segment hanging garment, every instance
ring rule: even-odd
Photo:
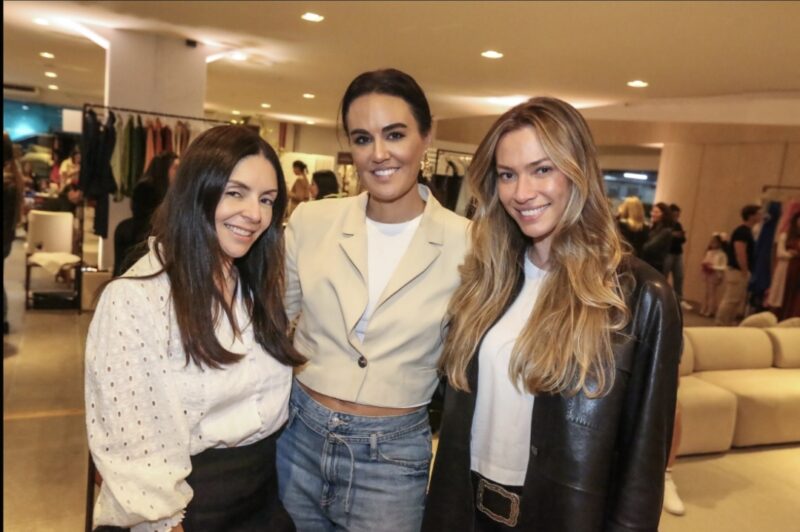
[[[763,310],[763,301],[765,293],[769,287],[771,281],[773,246],[777,225],[781,212],[781,204],[777,202],[770,202],[765,209],[766,215],[756,242],[754,254],[755,258],[751,273],[749,288],[751,305],[758,310]]]
[[[117,140],[114,149],[112,153],[110,162],[112,174],[117,186],[117,189],[114,198],[115,201],[120,201],[122,197],[122,153],[124,141],[124,117],[120,117],[120,122],[119,126],[115,126],[115,135]]]
[[[148,122],[146,126],[145,156],[143,168],[145,171],[150,165],[153,158],[156,154],[155,149],[155,129],[152,122]],[[141,175],[140,173],[137,177],[137,182]]]
[[[109,194],[115,193],[117,188],[112,172],[110,161],[116,144],[115,115],[110,110],[105,126],[101,128],[94,112],[90,110],[86,116],[89,138],[87,142],[89,151],[86,155],[91,155],[86,162],[82,162],[79,186],[86,198],[95,200],[95,210],[94,233],[103,238],[108,237]]]
[[[172,132],[168,125],[162,126],[161,135],[161,142],[162,152],[173,152]]]
[[[159,119],[160,118],[156,118],[153,127],[154,154],[155,155],[161,154],[163,150],[162,133],[162,125]],[[146,168],[149,167],[149,163]]]
[[[120,174],[119,178],[120,188],[120,193],[124,196],[131,197],[130,176],[131,142],[133,132],[133,116],[129,116],[125,124],[122,134],[117,138],[121,146],[120,153]]]

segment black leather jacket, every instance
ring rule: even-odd
[[[624,531],[657,531],[662,505],[665,471],[672,435],[682,337],[681,317],[674,294],[662,275],[638,259],[630,258],[624,267],[633,274],[635,285],[627,298],[632,320],[625,330],[626,338],[615,345],[616,374],[612,390],[601,398],[589,399],[583,394],[567,397],[560,395],[536,395],[533,408],[529,463],[520,506],[520,530],[542,532]],[[422,530],[426,532],[469,532],[474,530],[474,495],[470,474],[470,437],[477,387],[478,357],[474,356],[467,372],[472,394],[447,389],[440,438],[426,506]]]

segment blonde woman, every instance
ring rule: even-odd
[[[681,319],[674,294],[659,272],[624,252],[604,192],[595,147],[586,122],[571,105],[553,98],[535,98],[508,111],[497,120],[479,147],[468,174],[468,183],[478,205],[470,231],[472,248],[462,269],[462,281],[449,306],[449,326],[440,366],[448,379],[442,427],[422,530],[482,531],[495,530],[556,531],[657,530],[662,504],[664,479],[673,428],[681,337]]]
[[[643,247],[648,237],[648,228],[645,222],[645,211],[641,200],[635,196],[628,196],[622,203],[619,208],[618,226],[621,234],[625,241],[629,243],[633,250],[634,256],[641,257]]]

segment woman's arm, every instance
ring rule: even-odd
[[[607,513],[606,531],[656,531],[661,514],[665,471],[670,450],[677,396],[678,369],[682,344],[682,326],[680,313],[673,290],[664,282],[649,280],[643,288],[635,308],[631,308],[635,321],[633,333],[638,345],[628,383],[616,453],[618,457],[613,486],[614,492],[609,499],[613,502]]]
[[[115,281],[107,286],[95,311],[87,339],[85,382],[86,420],[91,454],[103,481],[95,515],[97,524],[111,524],[141,531],[169,530],[182,522],[184,509],[194,494],[185,480],[191,470],[188,425],[171,377],[165,330],[169,320],[168,303],[145,291],[144,284],[156,282],[124,279]]]
[[[291,216],[285,232],[285,244],[286,248],[285,259],[285,289],[284,304],[289,322],[292,322],[299,314],[301,310],[302,298],[302,289],[299,277],[297,261],[299,238],[299,230],[302,226],[302,214],[304,211],[304,205],[300,203]]]

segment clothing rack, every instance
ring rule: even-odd
[[[221,120],[201,117],[197,117],[167,113],[143,110],[129,108],[88,103],[83,103],[83,113],[86,113],[90,109],[103,109],[127,113],[148,115],[171,118],[221,124],[229,124],[229,122]]]

